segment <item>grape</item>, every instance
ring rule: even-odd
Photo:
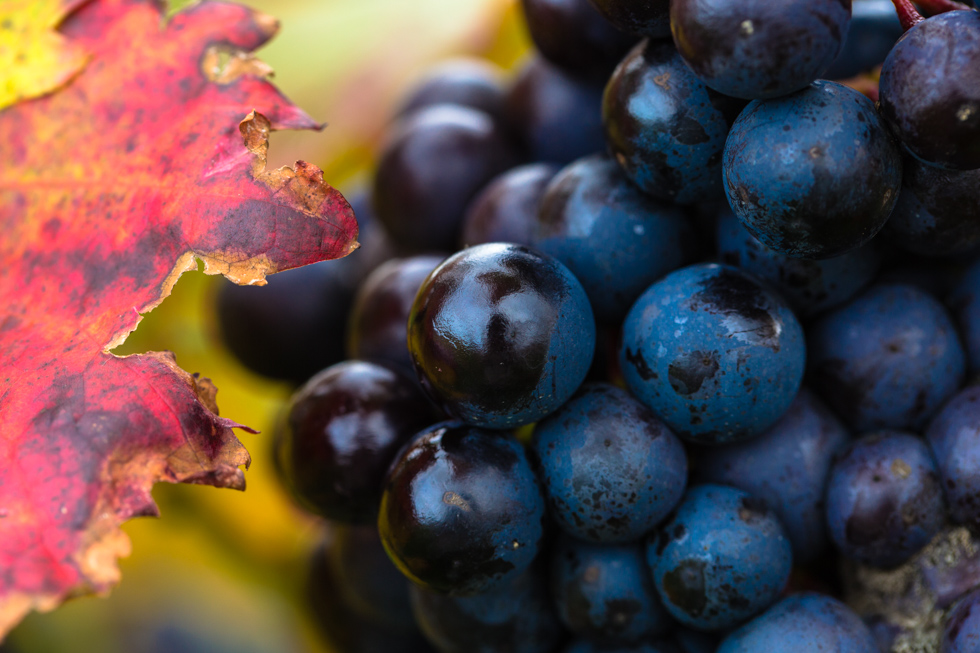
[[[791,545],[781,524],[763,502],[740,490],[720,485],[700,485],[690,488],[673,517],[650,536],[647,545],[647,560],[652,570],[657,590],[667,611],[682,624],[700,630],[721,630],[730,628],[767,607],[774,602],[788,579],[792,563]]]
[[[941,647],[942,653],[976,653],[980,648],[980,590],[974,590],[960,601],[952,610],[946,620]]]
[[[680,442],[654,414],[624,391],[609,384],[585,384],[574,397],[555,413],[538,423],[535,428],[529,452],[542,480],[549,503],[551,518],[566,532],[580,539],[593,542],[620,543],[638,540],[658,523],[680,502],[687,480],[686,455]]]
[[[522,0],[522,6],[528,29],[538,52],[556,66],[578,74],[596,76],[606,76],[635,42],[635,38],[616,29],[600,15],[588,0]]]
[[[883,226],[900,194],[901,152],[868,98],[855,91],[834,82],[819,81],[788,97],[750,103],[735,121],[725,147],[723,170],[729,204],[744,226],[765,245],[788,256],[803,258],[825,258],[840,255],[869,241]]]
[[[505,120],[504,115],[505,93],[503,81],[504,71],[487,61],[479,59],[456,58],[446,61],[430,68],[421,80],[417,82],[396,112],[396,116],[404,117],[421,109],[437,105],[450,104],[468,107],[484,112],[503,126]]]
[[[532,161],[553,163],[563,165],[582,157],[605,149],[601,111],[603,83],[570,75],[539,57],[532,57],[522,68],[507,92],[506,113],[509,123],[513,125]]]
[[[531,231],[543,193],[548,183],[559,170],[557,165],[538,163],[515,167],[497,177],[484,188],[469,206],[465,214],[460,242],[463,248],[485,243],[502,242],[529,245],[531,241]]]
[[[610,323],[618,323],[643,291],[656,279],[688,262],[693,251],[693,233],[684,214],[677,208],[651,198],[632,185],[615,161],[605,156],[594,155],[579,160],[564,168],[549,184],[541,200],[540,209],[531,229],[531,245],[565,264],[583,285],[598,320]]]
[[[752,235],[726,206],[717,220],[718,254],[724,262],[737,266],[766,281],[775,287],[801,318],[808,318],[850,299],[873,280],[879,269],[882,257],[875,241],[835,257],[819,260],[793,258],[769,248]]]
[[[603,98],[603,121],[610,149],[632,181],[652,197],[687,204],[723,198],[722,155],[730,127],[746,103],[710,90],[693,75],[670,44],[662,41],[644,41],[631,51],[609,79]]]
[[[961,279],[950,294],[948,303],[959,327],[966,349],[969,369],[974,374],[980,372],[980,302],[977,295],[980,290],[980,258],[971,264],[964,273]]]
[[[441,255],[423,255],[402,259],[391,260],[376,268],[359,287],[350,313],[346,349],[348,358],[375,361],[395,366],[414,377],[414,373],[407,347],[407,320],[418,289],[427,276],[445,257]]]
[[[561,651],[564,653],[686,653],[686,651],[678,650],[674,644],[663,640],[655,642],[643,642],[632,644],[598,644],[593,641],[585,639],[576,639]],[[714,653],[713,649],[707,653]]]
[[[825,524],[824,497],[833,457],[848,443],[849,437],[841,422],[811,393],[804,387],[786,412],[774,426],[758,437],[749,441],[705,450],[698,462],[698,480],[734,486],[766,502],[773,510],[785,527],[793,548],[793,558],[798,563],[810,563],[821,555],[829,542]]]
[[[975,64],[980,58],[980,14],[974,11],[952,11],[925,20],[909,30],[892,49],[882,67],[879,86],[881,114],[911,154],[928,163],[953,170],[980,169],[980,68]]]
[[[670,32],[669,0],[589,0],[594,7],[608,20],[620,30],[637,35],[661,38],[668,36]]]
[[[666,633],[673,621],[662,606],[647,570],[642,547],[638,542],[617,545],[583,543],[563,534],[559,539],[552,554],[551,581],[559,616],[567,628],[575,635],[605,642],[635,642],[641,639]]]
[[[672,0],[670,7],[671,32],[678,50],[691,69],[707,86],[727,95],[748,99],[775,98],[804,88],[823,74],[840,52],[851,18],[851,0],[781,0],[774,2],[763,0]]]
[[[879,653],[874,639],[868,628],[854,612],[842,603],[830,597],[812,593],[805,593],[791,596],[783,599],[764,613],[727,636],[720,645],[717,653]]]
[[[456,242],[466,206],[486,183],[518,162],[518,154],[507,133],[486,113],[467,107],[443,104],[429,107],[409,115],[393,127],[381,152],[374,180],[373,201],[377,217],[392,238],[400,247],[413,251],[450,250]]]
[[[980,387],[972,386],[958,393],[949,401],[929,424],[925,434],[938,466],[938,470],[949,507],[950,515],[954,522],[975,526],[980,525]]]
[[[862,436],[843,451],[831,470],[827,492],[827,521],[831,539],[845,556],[876,566],[889,567],[902,563],[924,546],[942,527],[945,515],[942,491],[935,462],[925,442],[912,434],[890,431],[880,431]]]
[[[907,157],[904,162],[901,194],[883,233],[907,251],[926,256],[945,257],[974,252],[980,248],[980,170],[960,171],[945,170],[925,164],[912,157]]]
[[[424,389],[448,414],[478,426],[494,428],[512,428],[538,420],[559,407],[573,394],[587,374],[595,348],[595,322],[585,292],[571,273],[561,263],[545,255],[520,246],[505,244],[484,244],[456,253],[434,270],[419,290],[408,321],[408,342],[412,360]]]
[[[291,398],[287,408],[286,424],[279,445],[278,457],[288,485],[307,508],[330,519],[355,523],[372,522],[377,514],[384,474],[400,448],[417,431],[433,423],[434,417],[424,396],[411,379],[383,366],[361,361],[344,361],[328,368],[312,378]]]
[[[802,381],[806,353],[802,328],[786,303],[760,282],[735,267],[715,264],[699,264],[677,270],[652,285],[633,305],[624,323],[620,362],[627,385],[638,399],[650,407],[676,434],[694,443],[715,444],[747,439],[758,435],[775,423],[791,403]]]
[[[853,77],[882,63],[895,43],[904,33],[891,0],[853,0],[851,21],[841,51],[822,77],[835,80]]]
[[[378,520],[382,543],[400,570],[419,585],[438,592],[462,596],[487,592],[506,585],[528,569],[540,549],[545,526],[545,504],[543,494],[522,446],[508,434],[450,422],[420,434],[400,454],[391,467],[384,488]]]
[[[945,308],[930,295],[909,285],[877,284],[848,303],[825,314],[813,325],[808,334],[810,384],[851,428],[858,432],[876,429],[920,429],[944,402],[957,391],[964,378],[965,356],[951,319]]]
[[[469,597],[448,596],[416,587],[412,587],[412,603],[419,626],[433,645],[442,653],[550,653],[561,639],[563,633],[550,598],[544,573],[535,567],[497,589]]]

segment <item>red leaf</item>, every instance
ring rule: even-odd
[[[264,79],[269,70],[248,54],[277,31],[273,19],[236,5],[205,1],[164,21],[159,4],[145,0],[103,0],[84,5],[62,23],[61,34],[90,57],[83,71],[59,91],[0,110],[0,637],[32,608],[50,609],[72,594],[106,590],[119,578],[115,559],[128,551],[128,541],[117,526],[128,517],[157,513],[149,491],[155,481],[190,482],[242,489],[248,454],[232,433],[233,422],[218,417],[211,383],[182,372],[168,353],[119,357],[106,353],[136,327],[140,316],[168,295],[178,276],[203,259],[208,273],[222,273],[241,283],[263,283],[267,273],[344,255],[356,247],[356,224],[346,200],[323,182],[320,170],[301,161],[292,169],[264,170],[269,129],[319,127]]]

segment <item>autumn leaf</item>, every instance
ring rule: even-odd
[[[132,516],[157,514],[150,492],[155,481],[200,483],[242,489],[249,456],[231,431],[238,424],[218,416],[213,385],[179,369],[171,355],[159,353],[119,357],[107,353],[137,327],[141,315],[166,298],[180,274],[203,260],[206,272],[260,285],[268,273],[347,254],[356,247],[356,223],[346,201],[323,181],[321,171],[305,162],[277,170],[265,170],[269,130],[319,128],[265,79],[270,70],[250,54],[277,31],[275,20],[237,5],[205,1],[164,20],[161,5],[150,0],[101,0],[77,4],[61,1],[60,7],[78,6],[60,22],[61,46],[84,54],[85,64],[61,89],[0,109],[0,637],[32,609],[49,610],[71,595],[107,591],[118,579],[117,557],[127,553],[129,544],[118,524]],[[40,19],[56,24],[49,13]]]

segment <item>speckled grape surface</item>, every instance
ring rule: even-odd
[[[785,301],[751,275],[729,265],[698,264],[675,271],[651,286],[634,304],[624,323],[620,361],[626,383],[635,396],[654,410],[675,433],[688,440],[701,443],[724,443],[757,436],[776,421],[792,402],[802,378],[806,354],[802,328]]]

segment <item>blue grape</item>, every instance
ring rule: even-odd
[[[902,166],[901,151],[868,97],[835,82],[819,81],[798,92],[780,99],[751,102],[735,121],[725,147],[723,173],[730,206],[744,226],[767,246],[790,257],[821,259],[840,255],[869,241],[883,226],[899,196]]]
[[[722,642],[716,653],[878,653],[878,649],[871,633],[860,617],[844,604],[828,596],[812,593],[805,593],[787,597],[762,614],[730,634]]]
[[[414,366],[424,389],[450,415],[476,425],[494,428],[511,428],[536,421],[561,406],[576,390],[587,374],[595,348],[596,331],[592,311],[582,286],[563,264],[544,254],[510,244],[484,244],[456,253],[434,270],[419,290],[408,321],[408,343]]]
[[[552,590],[561,620],[573,634],[598,641],[619,642],[633,642],[667,632],[673,622],[662,605],[647,570],[642,546],[639,542],[619,545],[583,543],[564,535],[559,538],[552,555],[551,578]]]
[[[550,653],[561,640],[563,631],[552,604],[544,574],[534,566],[532,569],[499,588],[468,597],[449,596],[414,586],[411,590],[412,607],[418,624],[425,636],[440,653]]]
[[[566,532],[585,541],[610,543],[636,541],[663,519],[681,499],[687,480],[687,460],[682,444],[651,411],[624,391],[608,384],[586,384],[569,402],[536,426],[530,446],[530,453],[540,474],[550,506],[550,517]]]
[[[948,297],[948,303],[958,326],[965,347],[969,370],[974,374],[980,372],[980,295],[980,258],[969,265]]]
[[[724,198],[721,160],[726,138],[732,123],[745,105],[744,101],[728,97],[708,88],[692,73],[669,43],[660,41],[643,41],[623,60],[608,81],[603,98],[603,121],[610,150],[631,180],[647,193],[659,199],[685,204]]]
[[[827,313],[816,322],[808,333],[811,387],[826,400],[839,416],[857,432],[883,428],[919,430],[943,403],[958,389],[964,378],[965,356],[954,326],[946,309],[930,295],[909,285],[877,284],[850,302]]]
[[[634,301],[653,281],[688,261],[693,251],[693,234],[685,215],[677,208],[660,202],[643,193],[628,180],[614,160],[599,154],[579,160],[563,169],[549,184],[542,198],[537,218],[532,223],[531,245],[565,264],[582,284],[598,319],[612,323],[621,321]]]
[[[647,542],[647,556],[657,590],[667,611],[682,624],[700,630],[723,630],[734,626],[769,606],[775,600],[787,582],[792,564],[791,546],[784,529],[772,511],[761,501],[738,489],[717,485],[701,485],[690,488],[674,515]]]
[[[849,299],[870,283],[880,268],[881,256],[878,247],[872,242],[838,256],[821,260],[813,260],[790,257],[767,247],[742,226],[727,206],[718,218],[717,227],[718,253],[724,262],[735,265],[772,284],[802,318],[810,317]]]
[[[895,7],[891,0],[853,0],[852,5],[852,15],[849,28],[841,50],[831,66],[822,76],[827,79],[846,79],[872,69],[883,62],[891,49],[904,32],[897,15]]]
[[[980,650],[980,588],[966,595],[950,612],[944,625],[941,647],[941,653],[975,653]]]
[[[831,470],[826,497],[827,522],[831,539],[846,557],[880,567],[890,567],[902,563],[924,546],[942,527],[945,517],[943,497],[936,464],[926,442],[912,434],[890,431],[879,431],[861,437],[844,450]]]
[[[633,394],[656,412],[678,436],[694,442],[714,444],[751,438],[758,435],[777,421],[793,400],[802,380],[806,353],[802,329],[786,302],[760,282],[735,267],[715,264],[699,264],[677,270],[651,286],[632,307],[624,323],[620,362],[626,383]]]
[[[851,15],[851,0],[782,0],[776,3],[762,0],[674,0],[670,4],[671,31],[678,51],[697,76],[708,86],[727,95],[748,99],[774,98],[802,89],[822,75],[838,55],[847,33]]]
[[[980,387],[972,386],[961,391],[949,401],[928,425],[925,435],[935,458],[953,522],[975,526],[980,525]]]
[[[384,487],[378,521],[382,542],[398,568],[417,584],[439,592],[463,595],[485,592],[501,587],[525,572],[539,551],[544,532],[545,506],[543,494],[521,444],[508,434],[452,423],[435,427],[412,440],[393,463]]]
[[[705,450],[698,460],[698,480],[737,487],[766,502],[773,510],[785,527],[793,547],[794,560],[798,563],[811,562],[822,554],[829,542],[825,522],[824,499],[828,476],[834,456],[847,444],[849,435],[843,426],[818,398],[803,387],[787,411],[774,426],[758,437],[748,441]]]

